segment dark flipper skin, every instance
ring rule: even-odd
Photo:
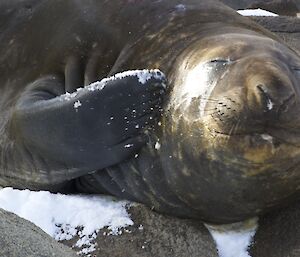
[[[104,90],[83,90],[77,92],[78,88],[87,86],[91,83],[127,70],[148,69],[156,68],[155,65],[140,65],[112,71],[113,67],[117,61],[121,52],[131,36],[128,32],[121,29],[115,30],[110,20],[102,19],[113,3],[102,1],[44,0],[0,1],[0,158],[0,185],[5,186],[56,191],[66,187],[73,179],[125,160],[136,154],[145,143],[144,127],[154,124],[164,92],[162,84],[163,76],[158,76],[156,71],[151,71],[152,77],[144,84],[139,83],[139,76],[146,71],[141,71],[135,76],[119,77],[114,80],[106,81]],[[82,8],[84,2],[86,9]],[[72,98],[74,92],[78,93]]]
[[[36,176],[24,176],[23,187],[46,188],[38,184],[48,183],[50,187],[70,180],[81,175],[85,174],[114,165],[136,154],[142,146],[146,143],[147,139],[143,131],[145,127],[151,125],[159,114],[159,109],[165,89],[164,75],[156,70],[151,71],[138,71],[132,74],[124,73],[83,88],[77,89],[76,93],[71,94],[67,92],[71,83],[76,84],[75,75],[67,71],[65,75],[66,84],[60,77],[50,75],[37,80],[27,87],[19,99],[13,112],[10,124],[10,134],[12,138],[14,147],[14,154],[23,156],[36,164]],[[20,170],[16,170],[16,177],[21,178],[20,174],[24,173],[24,167]],[[141,76],[147,76],[147,81],[140,81]],[[28,172],[35,173],[34,169]],[[51,168],[46,167],[51,164]]]

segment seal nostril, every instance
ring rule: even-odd
[[[264,85],[260,84],[256,86],[259,91],[263,94],[267,94],[267,90],[266,90]]]
[[[281,105],[279,107],[279,111],[277,112],[282,113],[287,112],[290,106],[294,106],[293,105],[295,102],[295,95],[293,94],[291,95],[283,101]]]

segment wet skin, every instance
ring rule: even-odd
[[[216,1],[152,1],[142,0],[138,3],[112,1],[90,1],[85,3],[69,1],[44,1],[36,12],[21,31],[13,24],[0,42],[4,45],[12,44],[7,53],[1,52],[3,62],[9,60],[9,65],[1,65],[3,77],[2,115],[1,184],[22,188],[60,190],[71,187],[79,192],[106,193],[147,204],[155,210],[172,215],[198,219],[216,223],[227,223],[241,220],[264,213],[299,198],[300,172],[299,123],[299,57],[275,36]],[[78,85],[86,85],[93,81],[125,70],[157,67],[166,74],[168,82],[167,94],[164,98],[162,117],[158,111],[164,94],[163,79],[152,79],[141,89],[136,76],[110,82],[102,91],[81,93],[71,102],[56,101],[67,91],[75,91]],[[129,126],[124,120],[133,109],[133,104],[139,104],[140,115],[131,118],[131,131],[124,130]],[[26,49],[18,57],[25,53],[27,62],[13,62],[17,58],[12,54],[18,49]],[[30,27],[36,37],[46,36],[41,45],[27,36],[26,31]],[[113,114],[118,117],[112,128],[109,119]],[[74,111],[74,103],[78,100],[85,103]],[[137,149],[127,148],[128,140],[132,140]],[[129,91],[135,95],[132,99],[123,98]],[[50,14],[59,16],[50,23],[48,18]],[[11,40],[10,35],[17,32],[19,39]],[[160,119],[147,126],[153,116]],[[143,104],[147,104],[146,119],[142,118],[145,110]],[[146,101],[138,97],[142,94],[146,95]],[[141,126],[139,130],[134,129],[138,122]],[[21,41],[25,48],[18,48]],[[58,10],[68,10],[67,14]]]

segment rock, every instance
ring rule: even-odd
[[[292,16],[296,16],[300,9],[299,8],[295,0],[279,0],[263,1],[259,0],[261,1],[256,1],[253,3],[247,6],[247,9],[254,9],[259,8],[281,15]]]
[[[57,242],[39,228],[32,223],[12,213],[4,211],[3,209],[0,209],[0,252],[0,256],[7,257],[74,257],[78,257],[74,251],[63,245]]]
[[[257,0],[220,0],[220,2],[222,2],[232,8],[236,10],[243,9],[244,9],[250,4],[256,1]]]
[[[256,234],[254,238],[254,242],[252,246],[250,251],[252,257],[300,257],[300,202],[299,202],[289,207],[267,215],[261,218],[259,222],[259,226]]]
[[[300,55],[300,20],[299,18],[287,17],[251,17],[251,19],[252,19],[267,29],[273,32],[279,36]]]
[[[110,232],[106,230],[100,230],[96,239],[97,246],[96,251],[92,252],[92,256],[103,257],[154,257],[180,257],[189,256],[194,257],[198,256],[213,257],[217,257],[217,251],[213,240],[208,231],[201,222],[197,221],[187,220],[170,217],[156,213],[141,204],[136,204],[129,209],[134,225],[122,231],[122,235],[106,235]],[[75,238],[72,240],[63,242],[71,247],[79,238]]]
[[[267,29],[273,32],[278,33],[287,33],[291,34],[290,36],[292,37],[296,34],[300,33],[300,19],[293,17],[275,16],[277,17],[250,17],[254,20]]]

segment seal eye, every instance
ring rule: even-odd
[[[209,61],[208,60],[208,64],[219,65],[226,65],[231,61],[224,59],[214,59]]]
[[[297,76],[300,76],[300,67],[292,67],[291,69],[295,72]]]
[[[296,67],[292,67],[293,70],[297,72],[300,72],[300,68]]]
[[[226,62],[227,64],[228,60],[222,59],[215,59],[208,61],[211,63],[225,63]]]

